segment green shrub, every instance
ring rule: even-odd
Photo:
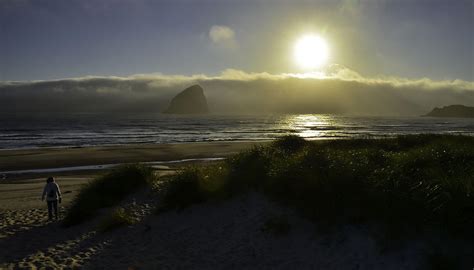
[[[152,168],[141,165],[124,165],[113,169],[113,170],[91,181],[82,189],[74,200],[63,222],[63,226],[70,226],[78,224],[94,216],[97,210],[101,208],[113,206],[119,202],[128,195],[138,188],[154,181],[155,177]]]
[[[99,225],[98,230],[101,232],[105,232],[113,230],[123,226],[131,225],[137,222],[137,220],[132,216],[130,212],[127,211],[123,208],[117,208],[109,215],[105,217]]]

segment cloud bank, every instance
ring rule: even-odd
[[[474,83],[460,80],[446,81],[435,81],[425,78],[415,80],[391,77],[367,78],[350,69],[336,65],[327,68],[323,73],[290,74],[250,73],[239,70],[227,69],[218,76],[198,75],[191,76],[155,74],[139,74],[125,77],[105,76],[107,77],[94,76],[48,81],[14,82],[0,82],[0,112],[7,113],[30,112],[160,112],[164,110],[173,96],[192,84],[200,84],[204,88],[211,111],[217,113],[338,113],[352,115],[391,115],[396,116],[425,114],[434,107],[455,104],[474,106]]]

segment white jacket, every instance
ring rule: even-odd
[[[60,197],[61,199],[61,193],[58,184],[54,182],[50,182],[45,185],[42,197],[43,201],[46,195],[46,201],[54,201],[59,199]]]

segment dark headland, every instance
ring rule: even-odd
[[[470,107],[462,105],[449,105],[451,106],[447,106],[440,108],[435,107],[432,111],[425,115],[425,116],[436,117],[449,117],[470,118],[474,118],[474,107]]]
[[[208,113],[209,111],[206,98],[204,94],[203,88],[199,85],[194,85],[185,89],[174,97],[171,101],[169,107],[163,112],[170,114],[199,114]]]

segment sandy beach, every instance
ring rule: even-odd
[[[60,184],[64,195],[63,206],[67,206],[81,187],[105,170],[73,170],[78,166],[163,161],[176,161],[192,159],[224,157],[234,154],[241,150],[250,148],[257,143],[251,142],[211,142],[203,143],[163,144],[159,145],[130,145],[72,148],[47,148],[12,150],[0,150],[0,210],[11,210],[41,208],[45,205],[40,199],[46,176],[54,176]],[[52,172],[48,173],[41,172],[35,173],[7,173],[11,171],[15,171],[43,169],[57,169],[71,166],[71,171]],[[166,167],[180,167],[183,163],[178,162],[162,167],[166,172]]]
[[[5,171],[32,169],[53,168],[75,166],[94,165],[120,163],[127,163],[157,161],[164,161],[197,158],[223,157],[231,155],[257,144],[256,142],[197,142],[195,143],[157,144],[147,144],[89,147],[67,148],[48,148],[5,150],[0,150],[0,174]]]
[[[2,252],[0,258],[0,269],[47,267],[78,267],[87,260],[92,251],[79,255],[74,255],[72,250],[65,249],[66,246],[72,248],[84,240],[89,238],[96,234],[94,225],[88,224],[79,228],[75,227],[68,229],[61,228],[58,222],[47,222],[46,203],[41,201],[41,195],[45,182],[45,178],[51,175],[55,177],[60,185],[63,195],[62,203],[59,207],[60,213],[64,213],[71,202],[83,186],[106,170],[76,171],[45,173],[4,173],[10,171],[45,169],[106,164],[114,164],[159,161],[171,161],[201,158],[224,157],[250,147],[256,143],[248,142],[220,142],[218,143],[199,143],[148,145],[131,145],[73,148],[44,148],[36,149],[4,150],[0,151],[0,205],[0,245]],[[173,172],[173,168],[179,167],[183,163],[174,163],[172,167],[162,166],[163,170],[157,170],[158,175]],[[141,200],[143,196],[135,195],[137,200]],[[52,253],[45,253],[39,250],[48,250]]]
[[[182,210],[174,210],[156,214],[155,210],[161,203],[160,193],[147,187],[134,192],[114,207],[100,209],[98,215],[79,225],[66,228],[61,226],[60,221],[48,222],[46,206],[40,199],[47,174],[8,174],[6,178],[0,181],[0,262],[0,269],[233,269],[421,269],[432,246],[458,247],[461,257],[469,257],[472,253],[469,244],[439,237],[417,236],[395,247],[373,228],[365,225],[349,225],[327,230],[297,214],[294,210],[281,205],[256,192],[242,194],[225,201],[208,202],[194,205]],[[137,145],[60,149],[8,150],[0,151],[1,171],[40,169],[118,163],[179,160],[194,158],[225,157],[250,147],[256,143],[226,143],[222,142],[158,145]],[[61,187],[64,200],[60,206],[61,219],[80,189],[91,180],[107,170],[52,172]],[[125,209],[134,217],[137,223],[102,233],[99,228],[105,217],[118,207]],[[283,221],[290,228],[284,233],[275,232],[268,224],[276,218]],[[176,172],[183,163],[177,163],[154,170],[159,176]]]

